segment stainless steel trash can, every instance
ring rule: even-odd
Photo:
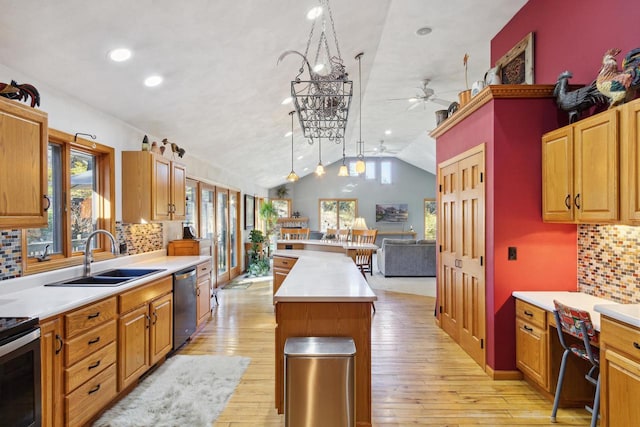
[[[355,344],[352,338],[344,337],[293,337],[286,340],[284,349],[285,399],[284,413],[286,427],[355,427]]]

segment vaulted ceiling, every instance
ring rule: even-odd
[[[292,127],[288,113],[293,106],[280,104],[290,93],[290,82],[297,74],[301,61],[289,56],[277,65],[278,56],[286,50],[305,50],[312,22],[305,17],[307,11],[318,4],[318,0],[241,0],[232,1],[111,0],[96,3],[78,0],[43,1],[29,0],[0,0],[0,63],[26,74],[152,135],[166,136],[200,159],[222,169],[239,168],[258,185],[269,188],[283,183],[291,167],[291,138],[284,136]],[[362,51],[362,135],[368,155],[392,155],[428,171],[435,171],[435,143],[427,134],[435,125],[435,111],[446,107],[430,101],[413,109],[407,100],[389,100],[418,96],[425,78],[439,99],[457,101],[457,93],[465,88],[463,55],[469,53],[469,82],[482,79],[489,66],[490,40],[524,4],[526,0],[334,0],[330,2],[341,54],[355,89],[345,140],[347,156],[354,156],[358,137],[359,88],[357,54]],[[299,175],[311,174],[318,161],[317,143],[311,146],[302,138],[297,120],[294,129],[294,166]],[[325,165],[342,158],[342,146],[327,142],[322,145],[322,160]],[[134,56],[125,63],[113,63],[106,55],[111,49],[123,46],[131,48]],[[151,89],[142,84],[145,77],[156,72],[165,78],[161,85]],[[433,30],[426,36],[418,36],[415,31],[426,26]],[[373,150],[383,141],[387,152],[380,154]],[[12,76],[0,76],[0,81],[7,82]],[[310,53],[318,46],[315,38]]]

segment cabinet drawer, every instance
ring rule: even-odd
[[[294,266],[297,261],[297,259],[295,258],[281,257],[274,257],[273,260],[273,267],[276,268],[289,269],[289,270]]]
[[[124,293],[119,296],[119,310],[120,314],[125,313],[146,303],[156,298],[172,291],[173,287],[173,280],[171,275],[166,277],[140,286],[130,291]]]
[[[84,425],[90,419],[99,411],[105,407],[117,394],[116,385],[116,365],[112,364],[108,368],[85,383],[65,398],[65,403],[67,418],[67,425],[72,427]]]
[[[68,394],[92,377],[96,375],[112,364],[116,362],[116,343],[113,342],[108,345],[84,358],[69,368],[65,369],[65,393]]]
[[[197,278],[200,279],[204,277],[208,277],[210,274],[212,270],[212,265],[211,261],[209,261],[197,265]]]
[[[606,343],[606,346],[614,348],[630,356],[636,361],[640,361],[640,331],[639,329],[624,325],[602,316],[600,338],[603,343]]]
[[[65,335],[68,340],[96,326],[116,317],[116,298],[114,297],[93,304],[65,315]]]
[[[541,329],[522,319],[516,319],[516,362],[518,368],[527,376],[545,389],[547,389],[548,382],[546,365],[547,363],[547,335],[544,329]]]
[[[65,366],[70,367],[85,357],[115,341],[117,332],[116,322],[115,319],[111,321],[71,340],[65,341]]]
[[[532,325],[543,329],[546,328],[546,310],[543,309],[518,299],[516,299],[516,317],[520,318],[524,320]]]

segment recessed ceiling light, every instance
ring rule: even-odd
[[[122,62],[127,60],[131,58],[132,54],[131,50],[130,50],[126,48],[116,48],[118,49],[114,49],[109,52],[109,58],[113,61],[118,62]]]
[[[292,102],[292,97],[288,97],[284,99],[281,103],[282,105],[286,105]]]
[[[306,16],[307,16],[307,19],[312,20],[318,17],[323,14],[323,9],[320,5],[309,10]]]
[[[293,132],[292,131],[288,131],[284,136],[285,138],[291,136]]]
[[[429,34],[432,32],[432,28],[425,26],[426,27],[422,27],[417,30],[416,29],[416,34],[420,36],[424,36]]]
[[[162,76],[158,75],[153,75],[148,77],[144,80],[144,82],[145,86],[149,87],[153,87],[157,86],[161,84],[163,80]]]
[[[384,131],[385,135],[389,135],[393,132],[389,129]]]
[[[410,98],[407,100],[411,103],[414,103],[418,101],[418,99],[416,98]]]
[[[301,155],[297,157],[297,160],[301,160],[305,157],[302,155]]]
[[[308,166],[307,168],[306,166],[303,170],[304,172],[305,170],[305,172],[309,170]]]
[[[318,63],[313,67],[313,71],[317,73],[324,69],[324,64],[322,63]]]

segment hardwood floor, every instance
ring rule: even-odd
[[[557,425],[548,422],[552,404],[539,396],[525,381],[494,381],[443,332],[434,323],[434,298],[376,290],[379,298],[372,324],[372,386],[373,426],[400,426],[417,425],[459,427],[475,425],[494,426],[588,426],[591,415],[584,409],[559,409]],[[214,310],[212,318],[198,335],[180,352],[184,354],[207,354],[240,355],[250,357],[251,363],[227,406],[214,425],[218,427],[261,426],[284,426],[284,417],[276,413],[274,405],[274,317],[271,287],[269,283],[253,285],[247,289],[221,290],[218,295],[220,305]]]

